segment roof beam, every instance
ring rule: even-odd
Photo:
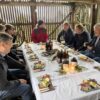
[[[60,2],[49,1],[51,0],[45,2],[45,1],[38,2],[30,1],[22,2],[24,1],[16,1],[12,0],[14,1],[7,1],[9,2],[5,1],[0,1],[0,5],[5,5],[9,6],[7,5],[12,6],[20,5],[29,6],[27,5],[33,6],[46,5],[44,6],[53,5],[57,5],[55,6],[60,5],[64,5],[70,3],[76,2],[77,3],[81,3],[92,4],[96,4],[96,3],[100,4],[100,0],[60,0],[63,2],[58,1]]]

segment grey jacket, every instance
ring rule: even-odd
[[[6,61],[4,57],[0,55],[0,91],[7,90],[8,90],[15,87],[19,85],[21,83],[17,80],[13,81],[8,81],[7,79],[7,75],[8,67]]]

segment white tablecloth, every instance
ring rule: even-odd
[[[29,68],[30,76],[33,90],[35,93],[37,100],[96,100],[100,99],[100,90],[93,91],[88,93],[83,92],[80,90],[80,86],[79,84],[85,79],[96,79],[100,84],[100,72],[94,69],[93,67],[96,66],[100,66],[100,64],[96,62],[92,63],[88,63],[83,61],[78,60],[79,65],[85,66],[85,67],[89,69],[83,72],[73,74],[63,75],[61,77],[57,71],[59,68],[59,66],[57,62],[56,61],[52,61],[52,63],[49,58],[43,57],[41,54],[42,50],[40,50],[40,45],[35,44],[31,43],[29,44],[32,49],[34,52],[40,59],[41,60],[46,63],[45,71],[39,72],[34,72],[32,68],[33,65],[34,67],[34,63],[28,60],[29,56],[30,55],[26,54],[25,44],[23,44],[22,48],[28,68]],[[51,76],[52,82],[55,87],[55,89],[54,91],[44,92],[46,93],[41,93],[38,87],[38,82],[37,77],[42,76],[40,75],[44,75],[45,74],[50,74]],[[54,44],[54,48],[62,49],[61,48],[60,46],[59,48],[59,45]],[[72,57],[76,57],[77,59],[79,58],[75,55],[72,55]]]

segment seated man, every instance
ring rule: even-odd
[[[61,42],[61,38],[62,36],[65,42],[65,45],[71,46],[73,42],[73,32],[69,24],[67,23],[68,22],[64,23],[64,28],[58,35],[57,41],[60,42]]]
[[[5,58],[7,60],[8,68],[10,69],[8,69],[11,74],[12,72],[12,76],[16,76],[12,78],[10,74],[8,74],[8,78],[9,80],[13,80],[18,78],[22,78],[28,80],[29,82],[29,79],[27,77],[28,74],[26,70],[24,70],[25,68],[25,64],[23,64],[18,60],[21,59],[17,57],[16,49],[14,49],[12,48],[10,52]],[[14,26],[10,24],[7,24],[6,23],[5,28],[6,33],[7,33],[13,37],[13,41],[14,43],[16,39],[15,30]]]
[[[9,35],[4,33],[0,33],[0,100],[6,99],[6,98],[10,97],[14,97],[21,96],[22,98],[22,100],[34,100],[32,96],[32,92],[30,86],[26,84],[26,80],[21,79],[17,80],[9,81],[7,79],[7,74],[8,68],[5,58],[3,57],[9,53],[12,46],[12,42],[13,38]]]
[[[76,32],[74,37],[73,48],[76,50],[81,51],[79,50],[84,50],[85,48],[84,47],[84,43],[85,43],[89,42],[89,38],[90,39],[88,34],[84,29],[83,25],[79,24],[75,26],[75,32]]]
[[[26,67],[24,65],[26,64],[21,63],[20,59],[23,59],[21,58],[25,59],[22,57],[20,58],[19,54],[17,54],[17,50],[12,48],[10,52],[7,57],[8,61],[7,59],[8,65],[11,66],[9,67],[14,66],[14,68],[18,68],[23,69]],[[16,37],[15,30],[14,26],[10,24],[6,24],[5,27],[6,27],[5,32],[12,36],[13,38],[13,44],[16,40]],[[21,56],[23,56],[22,54]]]
[[[47,31],[45,27],[45,23],[41,20],[39,20],[36,28],[34,29],[33,29],[31,37],[31,40],[35,43],[36,43],[45,42],[43,43],[47,42],[48,38],[48,36]]]
[[[87,50],[84,52],[82,53],[89,57],[99,62],[100,62],[100,23],[96,24],[94,27],[94,31],[95,35],[93,39],[92,38],[91,42],[86,45],[87,46]]]

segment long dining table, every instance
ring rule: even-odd
[[[80,85],[83,80],[90,79],[95,79],[99,84],[100,82],[100,71],[99,71],[95,69],[94,70],[94,66],[100,66],[100,64],[99,63],[95,61],[91,62],[83,61],[79,59],[79,55],[82,55],[79,53],[80,54],[71,53],[71,52],[69,53],[70,57],[69,59],[72,59],[74,57],[78,60],[78,64],[87,68],[88,69],[82,72],[76,73],[71,73],[63,75],[59,75],[59,73],[57,72],[59,69],[59,65],[57,61],[56,60],[52,61],[51,58],[52,57],[46,57],[42,55],[42,52],[45,50],[41,50],[41,44],[35,44],[31,42],[32,43],[23,43],[22,48],[24,57],[26,61],[27,67],[29,71],[30,78],[31,80],[32,88],[36,96],[36,100],[99,100],[100,98],[100,89],[93,91],[89,92],[85,92],[81,91],[81,89]],[[50,91],[42,93],[41,92],[38,85],[39,84],[38,77],[45,75],[45,74],[49,74],[51,78],[52,82],[52,83],[55,88],[53,91]],[[45,63],[45,69],[44,71],[36,72],[33,70],[34,62],[29,60],[29,54],[27,54],[27,51],[26,46],[27,44],[38,57],[39,59],[40,60]],[[53,43],[53,49],[57,49],[61,50],[62,49],[66,50],[70,49],[66,46],[62,45],[55,41]]]

